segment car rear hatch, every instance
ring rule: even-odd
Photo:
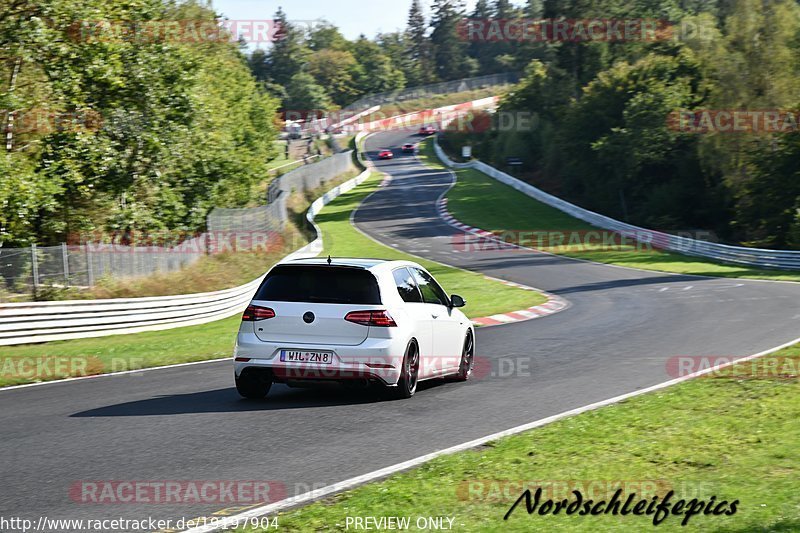
[[[319,265],[278,265],[267,276],[257,292],[252,305],[272,308],[275,317],[254,322],[255,335],[262,341],[289,344],[322,344],[354,346],[361,343],[367,338],[370,327],[344,320],[349,312],[380,308],[381,301],[377,281],[373,275],[365,269],[354,267]]]

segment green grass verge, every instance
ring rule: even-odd
[[[546,205],[476,170],[456,170],[458,181],[448,194],[448,209],[455,218],[468,225],[495,232],[545,232],[583,232],[597,229],[556,209]],[[696,275],[794,281],[800,281],[800,274],[785,271],[760,269],[714,262],[694,257],[634,245],[606,246],[591,244],[540,246],[538,242],[530,242],[533,246],[547,252],[598,262],[642,269]],[[421,158],[429,167],[444,168],[433,152],[432,141],[426,141],[421,147]]]
[[[72,376],[92,375],[118,371],[135,370],[165,365],[230,357],[232,353],[236,332],[240,323],[240,316],[235,316],[205,324],[167,330],[27,345],[0,347],[0,386],[5,386],[61,379]]]
[[[544,427],[490,443],[480,449],[442,457],[409,471],[279,516],[282,531],[341,531],[348,516],[413,516],[446,516],[454,518],[454,531],[651,531],[653,516],[579,516],[527,514],[522,502],[506,522],[502,519],[521,492],[520,483],[543,488],[547,496],[575,498],[565,487],[582,489],[584,496],[608,500],[618,485],[626,497],[631,493],[663,498],[670,489],[676,492],[672,500],[697,498],[706,502],[714,495],[717,502],[739,500],[737,512],[731,516],[691,516],[687,527],[681,527],[682,516],[668,516],[654,531],[800,531],[800,498],[796,489],[800,468],[796,455],[800,440],[800,426],[796,420],[797,397],[800,393],[800,344],[768,357],[777,360],[784,357],[782,369],[791,368],[792,378],[761,375],[759,379],[744,379],[747,372],[700,378],[611,406],[564,419]]]
[[[162,331],[54,342],[32,345],[0,347],[0,386],[4,386],[59,379],[72,376],[87,375],[227,357],[231,355],[235,335],[240,319],[236,316],[204,325],[185,327]],[[324,254],[344,256],[378,257],[416,260],[430,270],[449,291],[463,295],[468,300],[467,315],[474,317],[521,309],[544,302],[546,298],[538,292],[516,289],[476,274],[417,259],[375,242],[354,229],[349,222],[350,213],[378,184],[380,177],[376,174],[361,186],[331,202],[317,218],[327,246]],[[246,281],[256,278],[274,263],[265,264]],[[308,205],[301,199],[293,199],[300,205]]]
[[[267,170],[271,170],[283,165],[296,161],[295,157],[290,159],[286,157],[286,141],[276,141],[272,144],[275,146],[275,157],[267,163],[266,168]]]

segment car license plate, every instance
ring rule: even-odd
[[[291,362],[317,364],[332,364],[333,358],[333,354],[329,352],[306,351],[296,350],[281,350],[280,360],[284,362]]]

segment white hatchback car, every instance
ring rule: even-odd
[[[425,269],[413,262],[370,259],[329,258],[297,260],[279,264],[269,271],[244,314],[237,337],[234,355],[235,379],[238,392],[246,398],[264,398],[274,382],[295,385],[317,381],[333,381],[363,384],[373,382],[386,386],[395,398],[408,398],[415,394],[418,381],[446,377],[466,381],[472,372],[475,348],[475,334],[471,322],[458,308],[466,304],[459,295],[449,296]]]

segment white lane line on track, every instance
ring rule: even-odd
[[[506,430],[455,446],[434,452],[400,463],[315,490],[241,513],[221,520],[217,524],[203,526],[187,530],[186,533],[206,533],[243,523],[246,519],[272,514],[282,510],[308,503],[322,498],[387,476],[422,464],[440,456],[454,453],[476,447],[496,439],[539,427],[563,418],[599,408],[636,396],[664,388],[715,370],[715,367],[694,374],[675,379],[643,389],[591,404]],[[799,342],[799,338],[785,344],[738,360],[740,362],[762,356]],[[351,223],[360,232],[353,222],[356,209],[351,214]],[[454,181],[455,175],[451,170],[450,174]]]
[[[196,365],[226,361],[230,361],[232,357],[223,358],[167,365],[124,371],[86,376],[73,377],[55,380],[9,386],[0,388],[0,394],[4,391],[47,385],[53,385],[85,380],[112,377],[129,374],[139,373],[157,370],[168,369]]]
[[[527,309],[532,311],[542,307],[541,313],[536,313],[528,319],[545,317],[565,310],[571,307],[571,302],[563,297],[535,288],[490,276],[484,274],[484,278],[526,290],[536,291],[549,299],[546,303]],[[381,242],[376,238],[359,228],[355,221],[357,212],[362,209],[369,198],[385,189],[379,187],[364,198],[355,209],[350,212],[349,222],[352,228],[374,242],[383,246],[390,245],[413,257],[445,266],[449,268],[471,273],[476,272],[435,260],[417,255],[410,251],[401,249],[398,244]],[[474,325],[484,328],[511,323],[515,323],[524,321],[507,313],[488,317],[478,317],[471,320]],[[455,173],[447,171],[451,181],[448,188],[438,196],[434,204],[435,207],[442,201],[449,190],[455,185],[457,178]],[[373,165],[370,165],[373,171],[386,174]],[[497,323],[486,324],[479,321],[489,319]],[[509,313],[520,315],[520,309]],[[422,165],[416,155],[417,165]],[[441,238],[448,238],[446,235]]]
[[[769,354],[800,342],[800,337],[789,342],[762,352],[741,358],[724,365],[713,367],[685,376],[664,382],[642,389],[583,406],[512,428],[427,454],[315,490],[246,511],[220,520],[214,523],[185,530],[184,533],[208,533],[243,524],[249,519],[272,514],[294,507],[309,503],[323,498],[418,466],[439,457],[474,448],[495,440],[540,427],[559,420],[620,402],[627,399],[658,390],[746,361]]]
[[[643,273],[654,274],[660,274],[674,276],[682,276],[705,279],[717,280],[730,279],[729,277],[723,276],[715,276],[699,274],[689,274],[657,270],[651,270],[610,263],[603,263],[586,259],[557,254],[538,249],[511,243],[505,243],[510,247],[534,252],[577,262],[587,263],[599,266],[621,269],[632,270]],[[469,233],[476,234],[481,231],[480,228],[473,228],[456,220],[448,211],[444,215],[440,214],[440,218],[450,225],[466,231]],[[750,282],[798,284],[800,281],[748,278],[736,278]],[[455,171],[446,165],[436,157],[440,165],[444,168],[452,175],[454,180],[451,186],[455,185]],[[724,266],[737,266],[735,263],[718,263]],[[476,169],[476,171],[490,178],[491,177]],[[491,232],[486,232],[486,237],[491,237]],[[735,286],[745,286],[744,282]],[[423,164],[416,155],[418,163]],[[444,193],[440,199],[444,198]],[[449,188],[445,193],[449,192]]]
[[[206,533],[241,524],[247,519],[271,514],[320,499],[325,497],[420,465],[442,455],[451,454],[480,446],[488,442],[546,425],[557,420],[616,403],[623,400],[670,386],[725,367],[721,366],[671,380],[655,385],[571,410],[451,447],[437,451],[375,471],[348,479],[322,488],[250,510],[221,520],[217,523],[189,529],[184,533]],[[735,361],[740,362],[769,354],[799,342],[799,338],[782,345]],[[356,209],[351,214],[351,223],[353,223]]]

